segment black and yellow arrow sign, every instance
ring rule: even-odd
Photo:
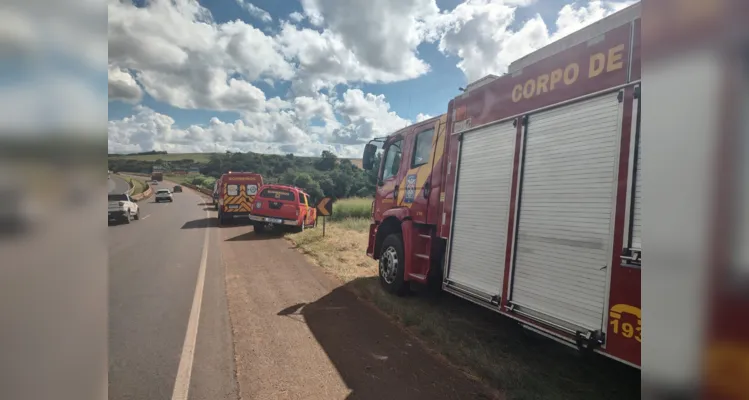
[[[331,197],[326,197],[322,199],[319,202],[316,207],[319,216],[328,216],[332,215],[333,211],[333,205],[334,201]]]

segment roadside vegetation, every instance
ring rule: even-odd
[[[370,197],[374,195],[376,178],[376,171],[366,171],[361,168],[361,160],[339,159],[333,152],[323,151],[319,157],[301,157],[291,154],[279,155],[252,153],[205,153],[169,154],[162,152],[152,152],[128,155],[109,155],[108,162],[109,169],[115,172],[124,172],[150,174],[154,166],[160,166],[168,178],[206,188],[212,188],[213,182],[227,171],[242,171],[262,174],[265,183],[278,183],[292,185],[305,189],[314,202],[326,196],[337,199],[356,197]],[[189,171],[199,170],[199,175],[187,175]]]
[[[148,189],[148,186],[144,180],[139,179],[127,176],[122,176],[122,178],[126,180],[131,186],[133,189],[131,196],[137,195],[142,193]]]
[[[377,262],[366,256],[371,199],[355,198],[335,202],[333,216],[326,224],[326,234],[323,239],[320,221],[317,228],[286,236],[316,264],[361,298],[372,303],[422,340],[439,355],[443,356],[466,373],[501,391],[510,399],[632,399],[640,396],[640,372],[602,357],[584,358],[574,350],[526,331],[510,319],[446,293],[436,297],[420,293],[400,298],[386,293],[379,287]]]

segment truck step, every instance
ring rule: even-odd
[[[427,259],[427,261],[430,257],[428,255],[422,254],[415,254],[415,256],[422,259]]]
[[[425,234],[419,234],[418,236],[421,238],[427,239],[431,239],[431,235]]]

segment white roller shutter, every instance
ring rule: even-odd
[[[642,250],[641,227],[641,216],[642,196],[641,185],[642,187],[641,170],[641,165],[642,154],[641,147],[642,139],[641,132],[636,132],[636,141],[636,153],[634,179],[635,179],[634,191],[632,209],[632,235],[631,248]],[[638,122],[640,117],[639,112],[636,107],[638,115]],[[636,129],[639,129],[639,124],[636,124]]]
[[[616,93],[531,115],[527,129],[521,186],[520,210],[511,300],[519,309],[545,317],[552,317],[549,322],[562,323],[572,329],[601,330],[608,267],[611,261],[610,242],[613,219],[613,207],[619,132],[619,104]]]
[[[459,284],[489,297],[501,295],[504,272],[507,224],[509,209],[511,181],[515,143],[516,130],[511,121],[483,128],[465,134],[461,146],[460,162],[457,172],[458,183],[451,235],[450,259],[447,277],[449,284]]]

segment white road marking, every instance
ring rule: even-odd
[[[180,359],[176,380],[172,396],[172,400],[187,400],[194,357],[203,293],[208,253],[210,229],[206,226],[202,255],[194,297],[188,323],[187,330]],[[206,211],[206,217],[210,216]]]
[[[145,219],[151,216],[151,214],[149,214],[147,215],[140,219]]]

